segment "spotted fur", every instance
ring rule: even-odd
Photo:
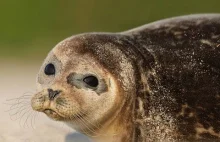
[[[72,66],[73,62],[70,58],[80,55],[94,58],[98,62],[99,66],[108,72],[114,80],[114,84],[117,84],[116,91],[116,95],[119,96],[120,103],[118,103],[117,113],[113,112],[105,116],[100,117],[99,123],[105,125],[110,118],[116,122],[111,125],[112,128],[120,128],[121,135],[114,139],[114,141],[123,142],[167,142],[204,141],[220,141],[220,14],[208,14],[206,15],[195,15],[179,17],[164,20],[150,24],[128,31],[120,33],[90,33],[74,36],[67,39],[58,44],[52,51],[52,52],[61,63],[65,65],[66,73]],[[41,102],[42,95],[32,100],[37,103]],[[113,85],[104,78],[106,87]],[[66,99],[57,101],[60,103],[67,103]],[[110,90],[105,89],[104,91],[99,92],[104,94]],[[96,138],[96,142],[105,140]],[[61,80],[60,84],[65,86],[66,84],[62,82]],[[66,79],[70,74],[65,74]],[[83,89],[78,86],[78,90]],[[37,104],[36,108],[41,107]],[[112,113],[114,117],[110,117]],[[41,76],[40,81],[42,82]],[[97,95],[102,96],[102,94]]]

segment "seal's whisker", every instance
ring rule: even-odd
[[[27,105],[22,105],[24,106],[20,106],[16,112],[12,113],[10,111],[9,115],[12,116],[19,114],[23,111],[23,110],[28,109]]]
[[[86,121],[84,122],[87,122],[93,126],[94,128],[99,129],[100,129],[101,126],[100,123],[95,122],[97,123],[95,124],[90,121],[88,121],[90,120],[85,117],[82,118]],[[79,112],[82,116],[87,116],[91,114],[92,113],[86,113],[86,112],[81,110],[75,106]]]
[[[19,103],[23,101],[30,100],[31,96],[30,98],[19,98],[8,100],[7,99],[8,102],[6,103],[3,104],[9,105],[13,105]],[[10,101],[10,104],[9,102]]]
[[[10,108],[11,112],[20,111],[21,111],[22,108],[27,107],[28,109],[29,105],[28,103],[26,104],[22,104],[14,106]],[[11,114],[13,113],[8,113]]]
[[[36,116],[35,114],[34,121],[34,123],[36,123],[36,119],[39,115],[39,112],[35,112]]]
[[[88,124],[84,119],[85,118],[79,118],[80,121],[81,119],[81,123],[82,121],[85,127],[86,125],[87,129],[88,130],[94,134],[94,135],[91,136],[93,137],[97,137],[99,135],[95,130],[93,127],[89,127]]]
[[[90,129],[80,117],[82,117],[78,114],[74,115],[73,116],[74,120],[85,126],[86,128],[87,129],[92,132],[94,131],[90,130]],[[87,132],[83,130],[84,133],[89,134]],[[75,108],[78,110],[78,107]],[[72,116],[71,119],[72,121]]]
[[[88,117],[83,117],[83,118],[86,122],[90,124],[96,129],[100,129],[101,125],[98,123],[99,124],[94,123],[96,124],[92,123],[89,119],[86,118]],[[84,112],[85,116],[87,115],[85,114]]]
[[[28,110],[28,108],[24,108],[22,111],[14,115],[10,115],[11,120],[15,121],[20,119],[23,114],[25,114],[26,110]],[[25,113],[20,113],[23,112]],[[21,114],[22,114],[22,115],[21,116]]]
[[[91,124],[92,126],[94,126],[93,129],[95,128],[97,130],[101,129],[101,127],[102,127],[100,123],[95,122],[95,124],[90,121],[91,120],[91,117],[90,120],[87,117],[81,117],[83,120],[85,120],[88,124]],[[90,115],[91,112],[87,114],[81,110],[80,113],[82,113],[83,115],[87,116],[87,115]],[[97,135],[92,137],[94,137],[102,135],[102,136],[105,136],[105,134],[98,134],[96,133]],[[118,135],[119,133],[114,133],[112,134],[112,137],[113,135]],[[93,118],[92,119],[93,119]]]
[[[82,122],[80,121],[82,121],[79,117],[78,115],[74,115],[68,118],[70,119],[70,120],[77,123],[77,124],[81,124],[85,126],[86,128],[87,126]],[[82,129],[81,128],[82,133],[88,136],[94,137],[93,136],[89,134],[86,130]]]
[[[15,98],[17,99],[5,100],[8,102],[3,104],[9,105],[12,105],[17,102],[17,103],[23,101],[31,99],[29,98]],[[10,101],[10,102],[9,103],[9,101]]]
[[[20,95],[22,96],[16,98],[6,99],[6,101],[11,101],[23,98],[27,98],[27,99],[32,97],[32,95],[22,94],[24,95]]]
[[[93,133],[94,133],[94,131],[90,129],[80,117],[77,113],[76,115],[77,115],[75,118],[76,121],[81,124],[85,126],[83,127],[86,127],[87,130]],[[93,137],[93,135],[90,135],[86,130],[82,129],[80,130],[84,131],[82,132],[88,136]]]
[[[26,109],[33,109],[29,106],[31,105],[27,105]],[[20,111],[19,115],[20,117],[23,110],[21,111]]]
[[[24,102],[19,102],[12,105],[11,106],[9,110],[12,110],[19,107],[19,106],[30,105],[30,102],[22,101]]]
[[[21,121],[22,123],[22,118],[32,110],[30,109],[29,109],[23,113],[18,119],[20,119],[19,122],[19,123],[22,128],[22,124]],[[25,128],[24,125],[25,127],[25,123],[24,121],[23,128]]]
[[[31,102],[30,101],[31,96],[26,97],[28,96],[27,95],[23,95],[17,98],[9,99],[5,101],[9,102],[11,103],[5,103],[3,104],[14,106],[19,105],[21,103]]]
[[[29,127],[28,123],[28,119],[34,114],[34,111],[30,111],[30,112],[26,119],[24,123],[24,126],[26,123],[27,127]],[[33,128],[32,121],[32,119],[30,120],[31,122],[30,123],[32,128]]]
[[[20,111],[16,111],[15,113],[11,114],[9,112],[10,118],[10,119],[14,121],[18,119],[19,115],[18,114],[23,111],[29,108],[24,107],[26,108],[24,108]]]
[[[80,108],[75,107],[79,110],[79,114],[77,114],[78,118],[77,116],[78,120],[80,120],[82,123],[87,129],[88,130],[94,134],[95,134],[96,137],[98,135],[93,127],[92,128],[87,125],[92,123],[89,123],[91,122],[88,123],[89,122],[85,120],[83,116],[82,118],[83,114],[80,112],[83,112],[78,109]],[[92,124],[92,125],[93,125],[94,124]]]
[[[6,100],[7,102],[11,102],[6,104],[11,106],[10,107],[7,111],[6,109],[6,112],[10,112],[9,113],[11,120],[15,120],[19,119],[20,115],[21,117],[22,112],[23,112],[29,108],[30,108],[30,101],[31,95],[29,95],[26,93],[23,94],[23,95],[19,97]]]
[[[15,106],[10,107],[9,111],[12,112],[16,111],[20,111],[20,109],[22,109],[24,107],[28,107],[29,106],[28,102],[27,104],[13,105]],[[11,114],[10,112],[9,114]]]
[[[87,117],[83,117],[83,119],[94,127],[94,128],[99,129],[101,128],[101,124],[96,122],[95,123],[95,124],[90,121]],[[85,111],[80,110],[80,114],[84,115],[82,116],[87,116],[91,114],[93,112],[88,113],[84,112]],[[92,119],[93,121],[93,118]]]
[[[26,103],[12,105],[9,109],[4,112],[7,112],[12,111],[16,109],[20,109],[18,108],[20,104],[20,107],[29,105],[31,103],[26,102],[28,103],[24,102]]]
[[[28,120],[28,119],[32,113],[31,110],[26,113],[26,117],[23,119],[25,119],[23,124],[23,128],[25,128],[27,125],[27,129],[29,127],[27,122]]]
[[[37,113],[33,111],[33,114],[31,116],[31,125],[32,129],[36,129],[34,127],[34,116],[35,118]]]
[[[9,110],[14,110],[12,109],[19,107],[17,106],[26,105],[30,104],[30,102],[24,101],[22,102],[18,102],[14,104],[11,105]]]
[[[10,112],[9,114],[11,118],[11,120],[16,120],[21,116],[22,112],[23,112],[29,108],[24,106],[22,107],[18,110],[13,112]]]

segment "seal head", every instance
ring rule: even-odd
[[[85,34],[71,37],[59,43],[49,54],[45,60],[39,72],[37,79],[37,83],[39,92],[32,99],[32,106],[34,110],[43,112],[53,119],[63,121],[75,129],[88,135],[95,136],[102,134],[103,135],[110,135],[112,136],[122,132],[123,135],[128,135],[126,131],[120,129],[125,127],[129,130],[129,134],[133,128],[133,117],[129,116],[134,112],[134,105],[132,101],[135,97],[137,85],[135,84],[136,76],[138,69],[137,63],[133,61],[138,60],[136,55],[138,53],[131,50],[127,50],[123,47],[131,48],[132,44],[129,43],[128,37],[119,35],[100,33],[99,34],[94,33],[90,34]],[[140,64],[144,62],[140,57]],[[121,140],[124,137],[120,137]]]

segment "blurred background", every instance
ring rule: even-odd
[[[35,93],[35,78],[41,63],[48,53],[58,42],[71,35],[86,32],[118,32],[123,31],[152,22],[153,21],[175,16],[199,13],[220,13],[220,0],[214,0],[142,0],[68,0],[0,0],[0,87],[0,112],[4,112],[0,120],[0,133],[0,142],[16,141],[35,142],[39,141],[44,142],[52,141],[56,142],[66,142],[70,139],[77,141],[82,141],[86,140],[77,135],[62,124],[62,128],[57,128],[58,125],[48,119],[43,115],[37,120],[36,129],[20,127],[19,122],[11,120],[8,112],[5,112],[9,106],[3,104],[7,99],[18,97],[29,91]],[[56,129],[62,129],[62,131]]]
[[[23,0],[17,1],[15,0],[0,0],[0,51],[0,57],[4,59],[6,58],[13,59],[27,59],[32,60],[37,59],[42,60],[47,53],[56,43],[65,38],[74,34],[85,32],[101,31],[112,32],[118,32],[133,28],[153,21],[169,17],[195,13],[216,13],[220,12],[220,7],[219,9],[220,1],[218,0],[143,0],[69,0]]]

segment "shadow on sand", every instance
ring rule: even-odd
[[[71,133],[67,135],[66,134],[65,141],[66,142],[90,142],[88,138],[84,135],[79,133]]]

